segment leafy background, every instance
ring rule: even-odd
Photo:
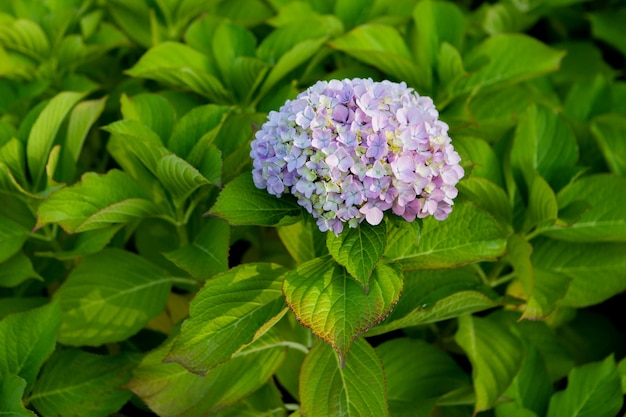
[[[626,384],[623,307],[626,284],[626,84],[624,80],[626,7],[618,0],[385,1],[193,0],[6,0],[0,4],[0,412],[8,416],[322,416],[620,416]],[[430,219],[410,224],[389,218],[378,227],[362,226],[336,237],[321,234],[292,199],[276,199],[251,185],[249,142],[267,114],[319,79],[366,77],[402,81],[434,100],[467,170],[452,214],[444,223]]]

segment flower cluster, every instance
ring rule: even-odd
[[[374,226],[382,221],[384,211],[389,210],[409,221],[432,215],[440,221],[447,217],[457,193],[456,184],[465,173],[459,164],[460,158],[454,149],[447,133],[448,126],[438,119],[438,113],[429,97],[420,96],[405,84],[387,81],[375,82],[370,79],[347,79],[318,82],[282,106],[279,112],[272,111],[252,142],[253,178],[257,187],[279,197],[287,191],[297,197],[298,203],[314,216],[321,231],[332,230],[336,235],[342,231],[345,223],[354,228],[364,219]]]

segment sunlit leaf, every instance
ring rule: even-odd
[[[190,318],[183,323],[179,336],[174,342],[172,350],[165,360],[177,362],[194,373],[205,374],[218,365],[230,359],[243,347],[253,342],[265,333],[285,312],[285,302],[281,292],[282,282],[280,278],[287,270],[276,264],[245,264],[230,270],[208,281],[195,297],[190,306]]]
[[[332,346],[338,352],[340,362],[344,363],[351,345],[360,335],[385,318],[396,303],[402,290],[402,276],[397,265],[392,263],[382,262],[376,267],[370,279],[369,292],[365,293],[359,283],[352,279],[344,268],[328,257],[317,258],[302,264],[295,270],[289,272],[284,279],[283,289],[288,305],[295,313],[299,321]]]
[[[3,400],[0,403],[0,415],[11,417],[34,417],[37,415],[31,411],[26,409],[22,400],[22,396],[26,386],[26,381],[22,378],[14,374],[6,373],[4,374],[0,373],[0,398]]]
[[[84,258],[72,271],[65,282],[55,295],[63,313],[63,321],[57,338],[64,344],[75,346],[96,346],[111,342],[121,341],[138,332],[150,319],[158,314],[164,309],[171,286],[171,278],[167,272],[139,256],[120,249],[107,249],[94,255]]]

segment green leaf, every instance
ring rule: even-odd
[[[464,64],[471,74],[468,78],[460,80],[454,88],[454,95],[464,94],[479,88],[483,89],[503,84],[512,84],[558,70],[564,52],[553,49],[527,35],[518,33],[514,34],[504,34],[491,36],[471,50],[464,59]]]
[[[14,21],[0,25],[0,43],[4,46],[37,60],[42,60],[48,57],[50,50],[50,43],[45,33],[37,23],[31,20],[25,19],[16,19]]]
[[[226,362],[244,347],[255,341],[283,316],[286,311],[285,303],[281,290],[282,283],[281,276],[288,270],[277,265],[257,263],[238,266],[208,281],[195,297],[190,306],[190,316],[183,324],[179,335],[166,359],[167,362],[176,361],[194,373],[203,375],[221,363]]]
[[[61,164],[61,168],[64,172],[60,178],[65,181],[70,181],[74,175],[75,167],[81,153],[85,140],[90,129],[100,116],[104,110],[107,99],[106,95],[100,99],[83,101],[77,104],[70,113],[67,132],[67,136],[63,150],[64,161]]]
[[[384,318],[398,301],[403,286],[401,273],[396,264],[385,262],[378,263],[370,279],[369,292],[366,294],[358,283],[350,277],[345,269],[328,257],[317,258],[302,264],[295,270],[289,272],[284,278],[283,289],[287,303],[302,324],[312,329],[313,333],[327,342],[338,352],[340,363],[345,363],[348,352],[353,341]]]
[[[372,226],[364,222],[356,228],[349,228],[338,236],[331,233],[327,233],[327,245],[331,255],[336,262],[345,267],[350,275],[359,282],[366,292],[368,292],[370,277],[374,269],[382,257],[384,253],[387,242],[387,236],[385,222],[377,226]]]
[[[419,91],[429,91],[428,81],[428,71],[425,66],[419,66],[414,63],[412,55],[397,29],[390,26],[379,24],[366,24],[357,27],[346,34],[331,41],[329,46],[344,52],[353,57],[377,68],[383,72],[399,80],[403,80],[410,86],[415,88]]]
[[[84,97],[85,93],[71,92],[61,92],[51,99],[39,115],[33,125],[29,135],[26,148],[27,154],[27,161],[32,180],[36,187],[40,186],[46,164],[56,136],[63,122],[72,108]]]
[[[545,286],[559,287],[563,288],[563,281],[571,280],[565,297],[559,301],[560,305],[576,307],[583,307],[599,303],[625,290],[626,286],[626,243],[596,243],[592,245],[585,243],[572,243],[547,239],[543,239],[534,244],[534,251],[531,259],[536,272],[543,271],[548,273],[541,278],[547,282]],[[599,282],[598,277],[603,277]]]
[[[256,40],[252,32],[241,26],[228,22],[224,21],[216,28],[211,40],[213,54],[223,80],[230,81],[231,69],[236,58],[244,56],[254,56],[255,50]]]
[[[83,259],[73,270],[55,295],[63,312],[63,321],[57,339],[62,343],[74,346],[95,346],[123,340],[136,333],[152,318],[162,312],[166,304],[172,281],[168,273],[138,255],[118,249],[107,249]]]
[[[531,346],[527,350],[526,355],[522,363],[520,371],[504,394],[507,399],[511,399],[514,401],[495,406],[496,416],[502,416],[517,415],[524,412],[531,413],[528,415],[544,416],[553,390],[544,359],[535,347]]]
[[[1,319],[10,314],[12,314],[27,311],[39,307],[43,306],[49,302],[49,298],[45,297],[14,297],[8,298],[0,298],[0,319]]]
[[[120,100],[121,104],[121,111],[125,120],[133,120],[139,122],[148,127],[157,134],[160,138],[165,139],[169,138],[176,118],[175,110],[167,99],[157,94],[140,94],[130,97],[125,94],[123,94]]]
[[[460,10],[455,4],[446,2],[429,0],[418,2],[413,10],[412,16],[415,26],[412,42],[413,55],[420,66],[427,68],[431,80],[428,85],[430,86],[432,82],[432,71],[437,63],[440,47],[444,42],[458,50],[461,48],[465,23],[463,15]]]
[[[169,41],[158,44],[147,51],[132,68],[126,71],[129,76],[150,79],[172,86],[185,88],[207,97],[216,103],[227,103],[231,101],[230,95],[216,76],[212,71],[211,60],[201,53],[184,44]]]
[[[0,264],[10,258],[18,252],[30,234],[29,230],[19,223],[3,215],[0,215]]]
[[[104,417],[119,410],[131,397],[131,393],[119,388],[129,380],[136,362],[126,355],[102,356],[75,349],[69,349],[56,352],[46,363],[34,387],[33,392],[29,399],[43,417],[63,416],[72,417]]]
[[[543,177],[549,184],[558,189],[569,180],[568,173],[572,173],[572,169],[578,158],[578,148],[575,137],[570,127],[556,114],[551,109],[541,106],[531,105],[521,116],[516,129],[514,142],[511,152],[511,163],[515,172],[523,176],[527,185],[530,188],[537,173]]]
[[[42,277],[34,271],[31,261],[24,253],[18,252],[6,261],[0,264],[0,287],[14,287],[31,278],[37,279],[43,281]]]
[[[327,254],[328,250],[326,244],[326,237],[324,233],[320,231],[315,222],[309,219],[305,219],[291,225],[279,227],[277,229],[278,234],[283,244],[296,263],[300,264],[320,256]]]
[[[581,178],[562,189],[557,196],[558,205],[561,210],[585,200],[591,206],[591,210],[586,211],[575,223],[568,227],[555,226],[544,231],[544,235],[558,239],[579,242],[594,242],[603,241],[626,242],[626,213],[622,208],[626,202],[626,196],[622,191],[626,185],[626,178],[621,176],[605,174],[599,174]]]
[[[80,182],[70,187],[59,190],[41,204],[38,210],[38,227],[51,223],[57,223],[69,232],[80,232],[109,226],[115,223],[125,223],[135,219],[139,219],[156,215],[159,211],[156,206],[136,183],[124,171],[112,170],[106,174],[102,175],[91,172],[84,174]]]
[[[615,417],[622,406],[623,400],[619,376],[613,356],[609,356],[604,361],[586,364],[573,369],[568,378],[567,388],[555,394],[550,401],[547,417]]]
[[[111,140],[120,139],[124,146],[130,151],[156,176],[156,173],[158,161],[164,156],[170,153],[163,145],[162,139],[149,127],[135,120],[121,120],[108,125],[102,128],[112,134]]]
[[[626,116],[615,114],[605,114],[594,119],[591,125],[591,131],[601,151],[608,166],[613,173],[624,176],[626,175],[626,143],[623,139],[626,135]]]
[[[530,185],[529,201],[528,205],[529,219],[534,226],[540,230],[555,224],[558,216],[558,206],[557,199],[551,187],[541,176],[537,175]]]
[[[25,408],[21,398],[26,387],[26,381],[22,378],[14,374],[4,374],[0,373],[0,397],[2,401],[0,404],[0,415],[7,417],[35,417],[36,414]]]
[[[459,328],[455,336],[455,340],[466,353],[472,365],[472,376],[476,397],[475,412],[490,409],[511,383],[518,372],[524,353],[519,340],[503,325],[488,318],[481,318],[465,315],[459,318]]]
[[[218,273],[228,270],[228,258],[230,243],[230,226],[224,221],[215,217],[207,219],[199,234],[195,237],[192,243],[183,246],[173,251],[164,253],[164,256],[180,268],[188,272],[194,277],[199,280],[205,280]]]
[[[300,375],[300,381],[301,415],[309,417],[323,417],[339,415],[346,416],[389,416],[385,386],[385,377],[381,361],[373,348],[364,339],[357,339],[353,345],[351,357],[344,365],[337,357],[329,346],[323,343],[318,343],[305,358]]]
[[[612,46],[626,56],[626,30],[622,23],[626,17],[626,8],[622,7],[621,9],[615,10],[610,10],[606,9],[594,13],[590,13],[589,18],[591,22],[591,28],[593,37],[601,40]]]
[[[51,251],[43,252],[38,252],[37,255],[42,256],[47,256],[62,260],[69,260],[78,258],[97,253],[110,243],[117,232],[121,229],[122,225],[116,225],[103,228],[91,230],[77,234],[75,239],[70,249],[56,252]]]
[[[174,153],[183,158],[187,159],[195,145],[201,141],[203,137],[221,124],[229,110],[228,106],[220,106],[212,104],[208,104],[194,108],[182,117],[174,127],[170,138],[166,145]]]
[[[456,317],[466,313],[476,312],[499,306],[501,304],[499,296],[489,287],[483,284],[481,280],[472,269],[466,267],[448,270],[422,270],[405,272],[403,293],[397,305],[387,318],[368,332],[367,337],[386,333],[397,329],[436,322]]]
[[[284,359],[285,349],[272,333],[265,336],[229,361],[213,369],[207,375],[202,376],[191,373],[177,363],[162,363],[171,347],[171,343],[166,343],[149,353],[134,372],[134,377],[126,386],[144,401],[157,415],[183,417],[202,417],[236,403],[261,387],[274,373]]]
[[[503,188],[491,181],[485,178],[472,176],[458,183],[457,187],[462,197],[466,198],[473,202],[496,218],[504,227],[512,223],[513,211],[507,195]]]
[[[233,225],[262,225],[271,226],[292,224],[300,219],[302,210],[295,200],[289,196],[278,198],[270,194],[265,190],[257,189],[250,174],[242,174],[224,187],[220,194],[216,203],[210,210],[209,214],[218,216]]]
[[[434,409],[437,399],[443,395],[454,390],[469,386],[469,378],[450,356],[443,351],[421,340],[405,338],[399,338],[384,342],[375,348],[382,361],[387,385],[387,390],[391,415],[395,417],[429,417]]]
[[[183,159],[173,154],[168,154],[159,159],[156,169],[157,176],[166,189],[173,195],[174,201],[180,204],[190,196],[192,192],[205,185],[209,184],[209,181],[195,168]]]
[[[134,2],[130,3],[123,0],[110,0],[107,4],[106,10],[110,12],[115,22],[133,40],[146,49],[152,45],[152,38],[148,18],[150,11],[147,3],[141,2]]]
[[[28,387],[32,387],[41,366],[55,349],[56,336],[61,320],[61,314],[58,303],[52,302],[45,306],[7,316],[0,321],[0,338],[2,342],[4,354],[0,356],[0,375],[14,374],[23,378],[26,382]]]
[[[464,180],[474,177],[482,177],[487,179],[499,186],[504,187],[504,181],[501,168],[502,162],[488,142],[480,138],[468,137],[459,137],[454,139],[454,146],[461,157],[463,166],[467,171],[471,171],[471,177]],[[463,184],[460,181],[459,185]]]
[[[458,202],[454,207],[452,212],[446,220],[439,221],[431,217],[424,219],[420,240],[416,240],[410,243],[403,240],[398,244],[393,243],[394,238],[392,230],[386,256],[400,263],[404,270],[451,268],[474,262],[496,258],[504,253],[507,234],[495,219],[485,211],[470,203]]]

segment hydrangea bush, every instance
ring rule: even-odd
[[[381,223],[384,211],[390,210],[409,222],[432,214],[438,221],[447,218],[458,192],[455,186],[464,173],[458,154],[454,150],[448,135],[448,126],[438,119],[438,113],[429,97],[421,97],[404,83],[374,82],[370,79],[319,81],[277,111],[270,111],[267,121],[257,133],[252,143],[253,177],[255,185],[279,197],[287,191],[297,197],[298,203],[316,218],[320,232],[330,230],[337,234],[341,233],[345,223],[354,228],[365,219],[372,226]]]
[[[624,415],[626,348],[623,308],[626,286],[626,88],[624,77],[626,7],[620,0],[453,1],[449,0],[1,0],[0,5],[0,415],[15,417],[132,417],[335,417],[612,417]]]

